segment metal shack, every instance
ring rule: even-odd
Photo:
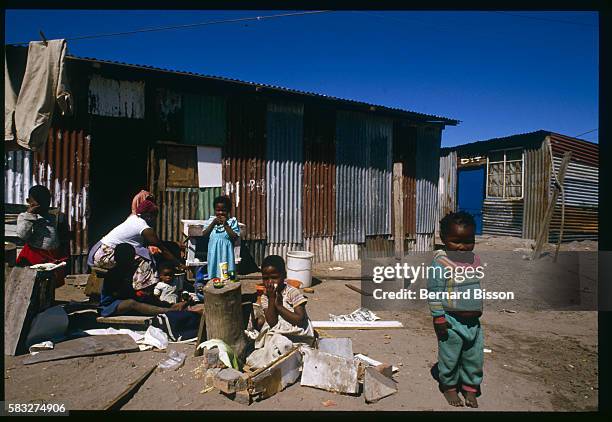
[[[508,235],[535,240],[544,217],[554,183],[553,169],[557,173],[564,153],[570,150],[572,154],[563,185],[565,193],[565,215],[563,241],[598,239],[598,176],[599,148],[597,144],[544,130],[475,142],[441,149],[439,189],[439,215],[443,216],[451,210],[462,210],[472,213],[476,217],[478,234]],[[550,225],[548,237],[550,242],[556,242],[560,232],[562,199],[559,195]]]
[[[392,251],[392,164],[402,162],[403,221],[406,250],[427,250],[433,248],[437,203],[438,161],[442,132],[446,125],[457,125],[457,120],[258,83],[96,59],[68,56],[66,67],[75,102],[75,114],[70,117],[55,116],[46,146],[40,151],[13,151],[5,153],[5,203],[24,203],[30,185],[41,183],[51,188],[53,204],[71,217],[73,271],[85,271],[85,257],[91,245],[130,214],[131,198],[142,188],[155,194],[161,209],[157,229],[162,239],[183,242],[180,219],[206,219],[213,211],[212,200],[221,193],[231,196],[234,214],[246,227],[243,244],[258,265],[268,253],[284,254],[293,249],[313,251],[316,261],[356,259]]]

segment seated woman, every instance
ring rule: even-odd
[[[53,263],[66,260],[67,256],[61,243],[60,236],[62,225],[58,224],[57,217],[49,213],[51,193],[45,186],[37,185],[30,188],[27,200],[28,206],[26,212],[18,214],[16,232],[18,237],[26,242],[16,261],[17,265],[24,266],[46,263]],[[56,274],[56,282],[58,286],[63,284],[63,270]]]
[[[169,304],[159,301],[155,296],[149,295],[137,296],[132,284],[134,272],[137,270],[138,266],[135,259],[135,251],[132,245],[125,243],[121,243],[116,246],[114,250],[114,257],[116,265],[105,275],[102,287],[100,305],[102,308],[100,312],[101,316],[106,317],[114,315],[128,315],[132,314],[147,315],[155,315],[173,310],[181,310],[186,306],[186,302],[178,303],[171,307]],[[151,288],[147,288],[143,290],[146,292]]]
[[[88,262],[90,266],[97,266],[102,268],[111,269],[116,265],[115,252],[116,246],[122,243],[130,244],[136,251],[135,259],[137,267],[133,275],[133,288],[138,292],[152,286],[159,281],[154,265],[153,259],[146,246],[155,246],[161,250],[162,258],[172,263],[178,267],[183,268],[178,259],[164,245],[151,227],[156,219],[158,210],[157,206],[151,200],[143,200],[136,209],[137,214],[131,215],[122,223],[113,229],[96,244],[91,250]]]
[[[261,306],[264,311],[264,315],[258,317],[256,323],[259,333],[255,339],[255,351],[248,356],[246,363],[252,368],[262,368],[293,347],[293,343],[303,343],[312,345],[314,338],[314,330],[311,322],[306,313],[306,299],[299,290],[285,283],[286,269],[284,260],[279,255],[270,255],[265,258],[262,264],[262,276],[267,293],[261,298]]]

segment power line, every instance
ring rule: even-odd
[[[532,16],[525,15],[507,12],[501,11],[492,11],[493,13],[497,13],[512,16],[544,21],[563,23],[589,27],[594,28],[594,26],[590,24],[579,22],[548,18]]]
[[[162,27],[146,28],[137,30],[122,32],[89,35],[67,38],[65,39],[68,41],[80,40],[107,37],[149,32],[188,28],[227,23],[232,23],[257,20],[258,21],[266,19],[294,16],[317,14],[331,12],[331,10],[321,10],[317,11],[312,11],[292,13],[281,14],[261,16],[242,18],[211,21],[189,24]],[[21,45],[30,43],[26,42],[12,43],[7,45]]]
[[[598,128],[597,128],[590,130],[586,132],[576,135],[573,137],[577,137],[585,135],[593,132],[598,131]]]

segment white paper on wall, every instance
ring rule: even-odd
[[[217,147],[198,146],[197,149],[198,173],[199,188],[208,187],[222,187],[222,164],[221,162],[222,152],[221,148]]]

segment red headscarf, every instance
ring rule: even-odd
[[[141,190],[138,194],[133,197],[131,208],[132,214],[137,214],[137,209],[140,204],[145,200],[152,200],[153,202],[153,197],[151,193],[145,190]]]
[[[158,208],[156,204],[150,200],[149,201],[148,199],[143,201],[137,206],[136,210],[136,214],[140,215],[154,213],[158,211]]]

